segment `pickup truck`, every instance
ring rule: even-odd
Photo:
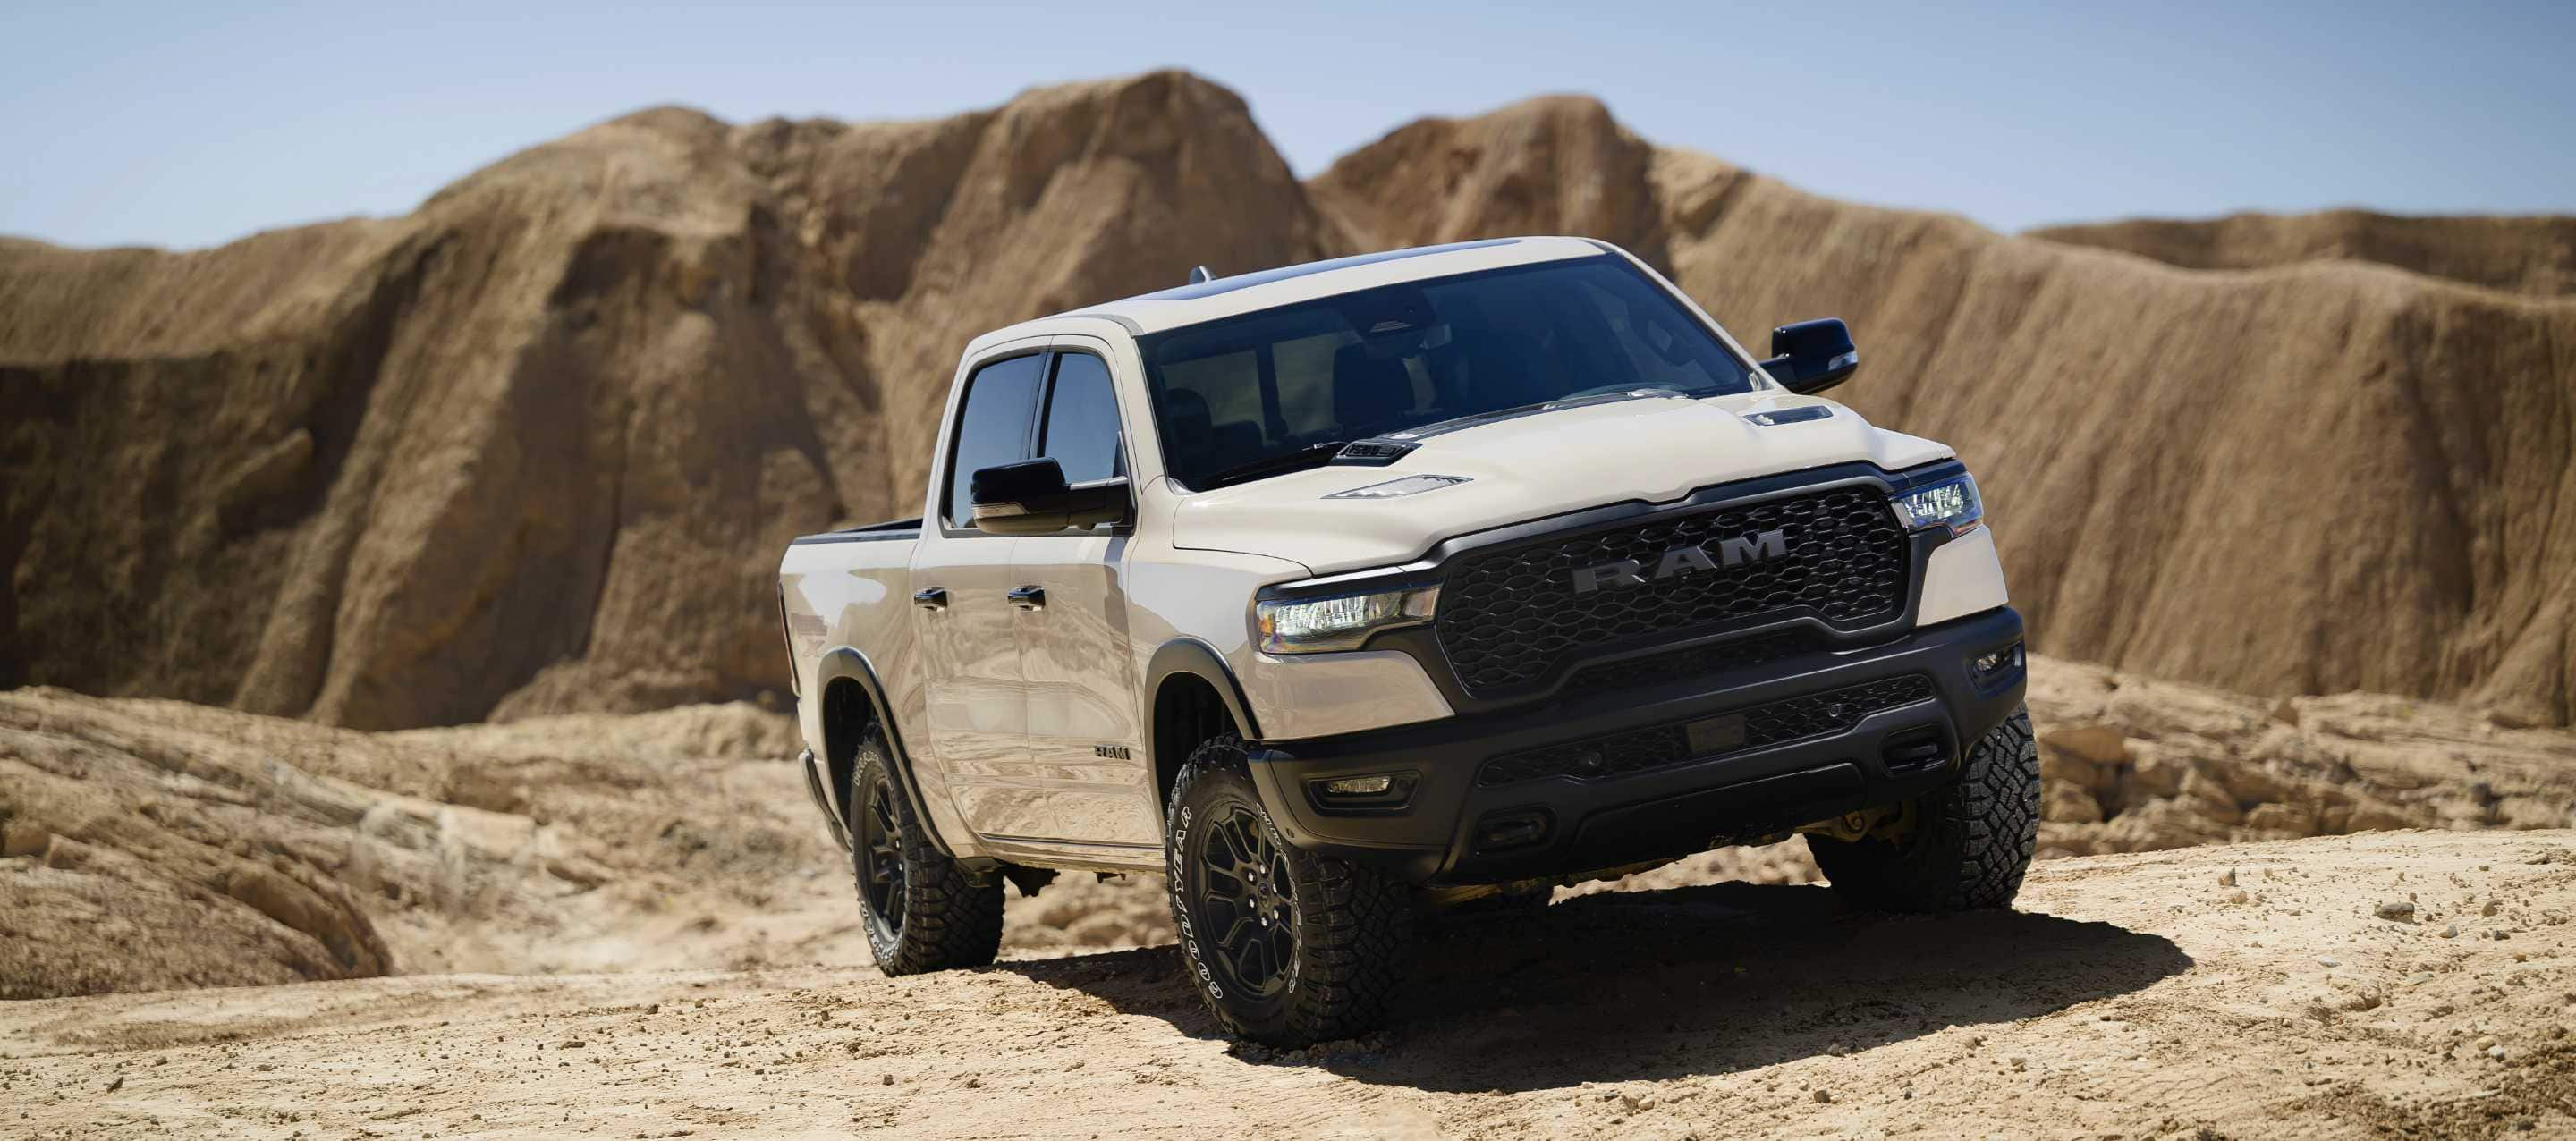
[[[1058,870],[1163,873],[1189,976],[1229,1033],[1284,1046],[1357,1035],[1383,1022],[1418,912],[1544,906],[1554,886],[1624,874],[1702,850],[1803,836],[1834,889],[1856,907],[1936,911],[2008,905],[2033,853],[2040,795],[2021,640],[1975,482],[1945,445],[1883,429],[1816,393],[1852,376],[1859,358],[1841,320],[1781,325],[1758,360],[1651,266],[1597,240],[1540,236],[1409,249],[1212,279],[999,329],[965,346],[937,441],[921,518],[796,538],[783,557],[779,597],[813,798],[850,856],[866,930],[881,970],[908,973],[991,963],[999,942],[1005,881],[1032,892]]]

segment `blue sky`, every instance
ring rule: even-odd
[[[1469,6],[1322,3],[1272,6],[952,3],[874,10],[852,5],[478,2],[379,8],[348,4],[14,3],[1,6],[0,231],[76,245],[206,246],[275,226],[356,214],[400,214],[449,181],[510,151],[647,104],[685,102],[737,121],[773,115],[908,119],[994,104],[1031,85],[1181,64],[1237,90],[1301,175],[1421,114],[1470,114],[1541,91],[1590,92],[1650,140],[1712,152],[1810,189],[1855,200],[1956,211],[2003,230],[2059,221],[2358,205],[2402,213],[2576,211],[2576,4],[1930,5],[1492,3]]]

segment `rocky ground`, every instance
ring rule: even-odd
[[[2022,912],[1933,921],[1849,915],[1821,888],[1801,842],[1708,854],[1614,883],[1571,888],[1535,923],[1466,918],[1436,928],[1421,949],[1416,988],[1387,1036],[1284,1059],[1220,1042],[1174,969],[1159,883],[1071,877],[1010,903],[1004,966],[935,978],[884,980],[869,969],[843,867],[805,802],[787,718],[748,704],[370,734],[177,703],[23,690],[0,695],[0,994],[0,1057],[0,1133],[436,1136],[447,1132],[773,1133],[894,1125],[933,1136],[1187,1132],[1237,1120],[1265,1135],[1752,1135],[1775,1131],[2182,1135],[2432,1133],[2576,1129],[2564,1031],[2575,880],[2576,736],[2450,706],[2376,695],[2264,700],[2041,659],[2033,670],[2049,819]]]
[[[914,1136],[1621,1137],[1889,1136],[2219,1137],[2564,1136],[2576,1131],[2576,927],[2576,832],[2405,832],[2050,861],[2037,868],[2017,910],[1934,920],[1848,914],[1819,885],[1703,885],[1562,901],[1538,918],[1457,922],[1426,941],[1393,1030],[1364,1040],[1287,1055],[1228,1044],[1200,1012],[1168,946],[1013,961],[978,971],[890,980],[850,966],[519,977],[467,974],[37,1001],[0,1007],[0,1131],[39,1136],[441,1137],[454,1135],[819,1136],[879,1130]]]

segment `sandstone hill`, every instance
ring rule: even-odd
[[[2388,220],[2371,232],[2412,237],[2416,250],[2374,263],[2308,260],[2284,237],[2255,269],[2206,273],[2053,240],[2001,236],[1954,216],[1864,207],[1825,199],[1702,155],[1658,148],[1624,130],[1591,99],[1530,100],[1475,119],[1418,121],[1339,161],[1313,187],[1365,245],[1388,246],[1533,230],[1592,232],[1650,256],[1758,352],[1771,325],[1826,314],[1850,319],[1865,362],[1859,380],[1835,393],[1881,424],[1949,441],[1981,476],[2019,606],[2049,653],[2272,695],[2366,689],[2465,698],[2522,718],[2564,723],[2576,695],[2576,297],[2461,284],[2550,281],[2569,221]],[[2329,232],[2337,223],[2289,221],[2281,229]]]
[[[2048,240],[2131,252],[2178,267],[2198,269],[2259,269],[2305,262],[2340,260],[2382,264],[2433,277],[2539,297],[2576,295],[2576,218],[2561,216],[2405,217],[2348,209],[2289,216],[2249,213],[2208,221],[2137,219],[2101,224],[2043,227],[2029,233]]]
[[[1775,322],[1834,313],[1852,319],[1869,365],[1843,396],[1881,423],[1953,441],[1980,473],[2040,649],[2269,696],[2361,689],[2463,700],[2518,721],[2565,723],[2576,694],[2576,299],[2564,291],[2563,220],[2282,219],[2192,239],[2150,224],[2007,238],[1954,217],[1847,205],[1627,133],[1596,101],[1558,97],[1403,127],[1300,186],[1229,91],[1171,72],[1032,92],[1001,108],[927,123],[722,122],[682,109],[648,110],[512,156],[445,189],[409,216],[285,230],[196,253],[0,245],[0,682],[172,697],[373,729],[755,697],[779,681],[768,572],[785,537],[837,521],[909,514],[956,348],[975,329],[1171,283],[1193,262],[1241,271],[1359,249],[1537,230],[1593,234],[1637,249],[1754,342]]]
[[[445,189],[408,217],[307,226],[194,253],[0,245],[0,567],[0,686],[49,682],[101,693],[158,695],[371,728],[448,724],[515,715],[749,697],[782,683],[771,577],[785,539],[844,520],[890,517],[910,510],[958,347],[982,328],[1172,283],[1192,259],[1244,267],[1307,261],[1340,248],[1235,95],[1192,77],[1168,74],[1033,92],[998,110],[924,123],[724,122],[675,107],[644,111],[510,157]]]

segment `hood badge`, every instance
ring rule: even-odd
[[[1713,571],[1720,566],[1731,567],[1788,556],[1786,530],[1776,528],[1718,540],[1718,555],[1713,561],[1705,545],[1697,544],[1665,550],[1650,570],[1642,560],[1619,560],[1574,570],[1571,578],[1575,594],[1591,593],[1606,587],[1642,586],[1650,580],[1663,580],[1694,571]]]

